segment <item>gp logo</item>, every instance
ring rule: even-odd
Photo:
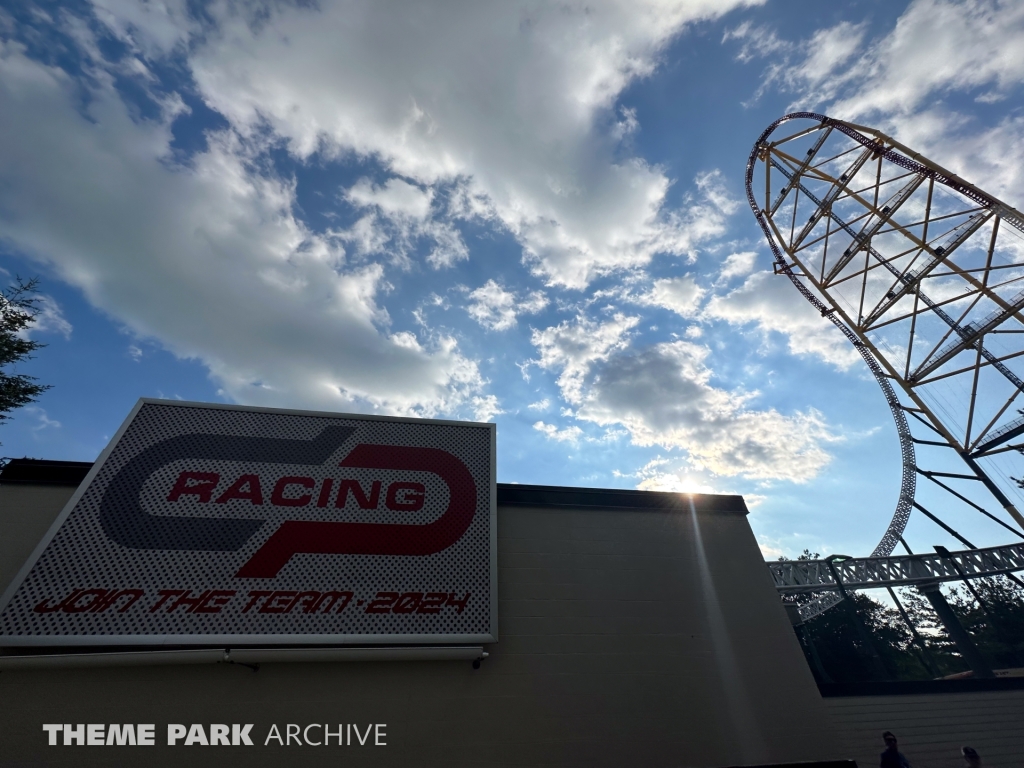
[[[259,437],[240,437],[198,433],[175,436],[150,446],[127,462],[115,475],[104,492],[98,513],[103,532],[117,544],[139,550],[239,551],[267,523],[264,519],[153,515],[141,505],[140,492],[149,477],[166,465],[182,460],[251,462],[299,467],[322,466],[352,436],[356,428],[347,426],[327,426],[312,440]],[[477,487],[467,466],[451,453],[435,448],[369,444],[357,444],[338,465],[345,468],[428,472],[439,476],[449,489],[449,503],[444,513],[430,524],[396,524],[300,520],[284,520],[234,576],[241,578],[274,578],[296,553],[425,556],[444,550],[459,540],[470,526],[476,511]],[[180,479],[171,495],[210,493],[203,486],[202,473],[182,473],[194,479]],[[275,502],[289,506],[308,503],[312,495],[284,498],[275,490]],[[388,491],[390,508],[412,508],[409,493],[400,501]],[[282,479],[301,489],[309,487],[308,478],[290,476]],[[416,483],[396,483],[408,491]]]

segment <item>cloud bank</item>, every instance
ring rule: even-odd
[[[0,155],[0,231],[7,248],[43,262],[138,337],[155,339],[179,357],[201,360],[226,397],[239,402],[424,415],[496,413],[500,408],[479,368],[450,331],[397,329],[385,302],[392,270],[449,269],[474,257],[458,226],[470,220],[514,236],[531,271],[549,285],[581,289],[597,276],[646,264],[658,253],[685,254],[723,226],[713,176],[700,179],[695,205],[684,214],[665,206],[670,181],[664,170],[622,150],[621,141],[637,129],[636,115],[616,111],[616,99],[629,84],[654,72],[665,46],[692,24],[756,2],[697,0],[570,5],[344,2],[316,7],[303,4],[214,4],[196,16],[188,4],[95,0],[91,11],[34,14],[31,29],[5,14],[0,49],[0,143],[19,150]],[[298,164],[328,164],[353,157],[378,169],[339,188],[338,199],[357,214],[352,224],[315,227],[300,213],[298,179],[276,171],[272,153],[282,151]],[[492,280],[471,293],[470,315],[491,331],[512,327],[516,315],[541,307],[540,293],[522,293],[513,305]],[[190,114],[189,95],[213,113],[198,149],[182,151],[175,127]],[[26,41],[50,35],[72,54],[65,65],[32,52]]]
[[[781,479],[802,483],[815,476],[831,459],[822,444],[837,439],[828,429],[821,415],[812,410],[786,417],[773,409],[760,410],[750,407],[757,392],[729,391],[713,386],[708,347],[681,340],[639,349],[630,348],[627,335],[639,319],[618,315],[601,325],[582,317],[533,335],[541,367],[558,372],[558,382],[564,399],[576,406],[576,418],[605,427],[620,425],[628,431],[634,444],[685,450],[692,468],[726,476],[737,476],[764,481]],[[550,425],[536,427],[559,439]]]

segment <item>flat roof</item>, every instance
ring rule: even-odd
[[[737,495],[690,494],[620,489],[608,489],[497,483],[497,501],[500,506],[564,507],[569,508],[670,509],[688,506],[691,502],[702,511],[731,512],[747,514],[748,510],[742,497]],[[9,485],[78,486],[93,466],[93,462],[56,461],[26,458],[12,458],[0,471],[0,484]]]

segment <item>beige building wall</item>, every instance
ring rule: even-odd
[[[897,735],[899,748],[915,768],[965,768],[960,747],[972,746],[980,753],[985,768],[1018,768],[1024,765],[1024,690],[905,695],[841,697],[824,699],[825,705],[839,731],[846,754],[855,758],[861,767],[878,765],[883,747],[881,733],[887,730]]]
[[[697,497],[693,510],[683,497],[635,493],[562,494],[514,488],[517,504],[499,504],[499,639],[478,671],[469,662],[267,663],[257,672],[229,664],[3,671],[0,681],[0,765],[182,765],[553,766],[721,766],[841,758],[847,749],[833,729],[770,579],[738,497]],[[3,578],[9,579],[37,541],[72,490],[0,485],[0,541],[4,545]],[[47,747],[42,723],[156,723],[157,747]],[[386,746],[261,746],[272,723],[284,734],[288,723],[304,726],[311,723],[386,723]],[[166,746],[166,723],[253,723],[254,747]],[[642,508],[635,505],[674,501],[674,508]],[[573,499],[584,506],[557,506]]]
[[[66,486],[0,484],[0,593],[11,582],[55,520],[76,489]]]

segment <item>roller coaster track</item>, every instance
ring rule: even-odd
[[[994,576],[1024,570],[1024,543],[1012,545],[935,554],[907,555],[880,557],[854,558],[829,562],[823,560],[781,561],[768,564],[776,587],[782,594],[817,593],[838,594],[841,585],[836,581],[837,574],[843,588],[851,590],[886,587],[909,586]],[[806,620],[821,612],[818,605],[813,601],[799,606],[801,618]]]
[[[849,589],[915,584],[1024,570],[1024,543],[980,550],[916,500],[918,474],[1023,539],[1024,518],[976,460],[1022,446],[1007,443],[1024,432],[1024,418],[1016,418],[1010,407],[1024,386],[1007,362],[1024,351],[992,349],[989,333],[1024,333],[1024,281],[1024,270],[1005,272],[1016,264],[994,266],[1000,223],[1024,233],[1023,214],[876,130],[815,113],[799,111],[776,120],[758,138],[747,161],[745,179],[748,202],[772,250],[777,274],[785,275],[804,298],[854,345],[881,389],[896,425],[902,460],[900,491],[892,518],[870,557],[839,562],[795,561],[768,564],[780,592],[820,593],[816,599],[800,607],[801,616],[808,619],[842,600],[834,584],[833,567]],[[915,508],[971,549],[946,557],[938,555],[891,556]],[[928,386],[957,375],[974,382],[969,405],[965,404],[966,428],[928,405]],[[966,474],[921,469],[914,444],[950,447],[967,466]],[[980,481],[1015,526],[950,487],[951,479]],[[1009,393],[985,414],[979,404],[978,391],[987,399],[989,372],[996,372]],[[895,350],[884,334],[910,326],[906,344]],[[760,162],[765,174],[764,202],[758,203],[753,178]],[[773,138],[780,125],[805,120],[806,128]],[[987,245],[985,266],[961,263]],[[934,439],[915,439],[907,414]],[[937,324],[927,332],[937,340],[930,347],[920,340],[925,322]],[[810,205],[810,217],[798,223],[798,205]],[[771,189],[772,179],[782,180],[778,190]],[[949,299],[951,281],[959,292]]]

